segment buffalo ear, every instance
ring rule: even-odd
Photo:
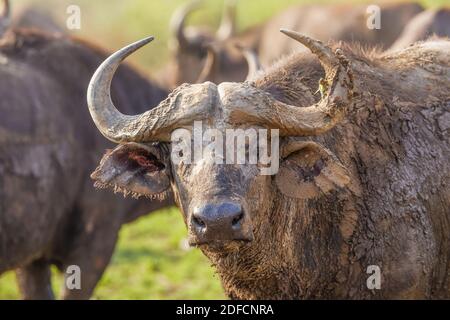
[[[163,197],[165,193],[170,187],[169,163],[161,149],[154,146],[135,143],[126,143],[118,146],[114,149],[109,151],[104,155],[95,171],[91,174],[91,178],[95,181],[95,186],[99,188],[105,188],[110,187],[114,188],[114,192],[122,192],[125,196],[130,194],[134,197],[145,196],[152,198],[157,197]]]
[[[313,142],[295,141],[286,146],[281,153],[283,159],[275,179],[277,186],[282,193],[289,197],[301,199],[309,199],[320,196],[322,194],[326,194],[336,189],[345,187],[350,181],[349,175],[346,169],[341,163],[329,150],[317,143]]]

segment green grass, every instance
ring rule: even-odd
[[[181,244],[186,236],[186,228],[177,209],[171,208],[148,215],[122,228],[119,242],[111,263],[99,284],[92,299],[220,299],[225,297],[217,276],[207,260],[197,248],[186,251]],[[14,273],[9,272],[0,277],[0,299],[19,299]],[[54,268],[53,273],[53,287],[57,293],[62,284],[61,276]]]

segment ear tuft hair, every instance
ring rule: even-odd
[[[159,148],[135,143],[128,143],[120,145],[113,150],[108,150],[101,160],[100,164],[91,175],[91,178],[95,180],[94,186],[99,189],[112,188],[115,193],[122,193],[125,197],[130,196],[134,198],[138,198],[142,196],[152,199],[157,199],[164,200],[168,195],[170,191],[170,172],[166,167],[167,161],[163,153]]]

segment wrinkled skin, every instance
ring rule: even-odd
[[[14,30],[6,33],[0,44],[0,131],[0,274],[8,270],[16,270],[23,297],[29,299],[48,299],[53,297],[50,282],[50,265],[54,264],[64,273],[68,265],[78,265],[82,269],[81,290],[63,290],[62,297],[66,299],[88,299],[108,264],[114,249],[121,226],[139,216],[167,205],[169,199],[164,202],[124,199],[120,196],[104,191],[100,192],[94,190],[89,175],[105,149],[112,146],[101,137],[91,122],[86,105],[85,92],[91,75],[106,56],[104,51],[79,40],[64,36],[54,36],[36,31]],[[149,82],[128,66],[123,66],[114,81],[112,92],[113,98],[123,111],[132,114],[149,108],[164,98],[167,93],[162,89]]]
[[[408,46],[415,42],[425,40],[431,36],[450,37],[450,9],[446,8],[439,9],[431,9],[423,12],[414,17],[405,27],[403,31],[390,49],[393,50],[397,50]]]
[[[314,136],[282,138],[280,142],[280,169],[275,176],[259,176],[257,165],[216,165],[206,158],[194,164],[176,164],[170,161],[171,143],[123,143],[106,155],[92,176],[101,186],[114,186],[129,192],[143,186],[142,194],[164,192],[171,187],[188,229],[190,243],[199,247],[215,266],[228,297],[239,299],[309,299],[450,298],[450,197],[449,146],[450,92],[450,42],[437,40],[420,44],[390,55],[366,54],[344,44],[339,46],[350,62],[354,81],[352,100],[344,120],[326,133]],[[251,128],[256,120],[247,114],[263,112],[262,103],[270,97],[301,108],[311,106],[321,97],[315,90],[324,71],[313,54],[301,53],[286,58],[251,83],[235,83],[184,85],[170,95],[186,110],[202,114],[207,127],[216,128],[222,132],[227,128]],[[203,243],[193,228],[193,212],[197,206],[214,205],[224,201],[240,203],[245,212],[243,224],[253,233],[253,241],[224,241],[218,235]],[[368,289],[366,269],[370,264],[381,267],[381,290]],[[147,161],[134,161],[136,152]]]

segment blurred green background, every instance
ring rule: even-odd
[[[92,299],[215,299],[224,298],[218,277],[214,272],[208,261],[199,250],[187,248],[185,244],[186,230],[179,212],[174,208],[159,211],[143,217],[121,229],[120,239],[111,263],[96,289]],[[20,298],[16,284],[14,272],[10,272],[0,276],[0,299],[16,299]],[[53,274],[53,288],[58,294],[63,283],[62,278],[55,267]]]
[[[186,235],[186,229],[178,211],[173,208],[151,214],[123,227],[120,235],[120,239],[111,263],[93,295],[93,299],[216,299],[225,298],[218,278],[207,260],[198,249],[187,249],[183,243]],[[149,77],[156,78],[157,72],[163,68],[168,59],[169,20],[175,9],[186,1],[175,0],[11,0],[14,13],[32,4],[49,13],[63,27],[67,18],[66,10],[69,5],[78,5],[81,9],[81,29],[71,33],[85,38],[112,51],[148,35],[154,35],[157,39],[147,48],[139,51],[130,58],[131,62]],[[252,25],[262,22],[288,6],[303,3],[334,3],[338,2],[355,3],[380,3],[380,1],[349,1],[249,0],[239,0],[238,5],[238,30],[242,30]],[[205,0],[203,8],[192,15],[187,24],[202,24],[217,27],[219,23],[224,0]],[[0,276],[0,299],[19,299],[14,273],[10,272]],[[428,7],[443,6],[449,0],[423,0],[419,2]],[[54,288],[57,293],[62,283],[61,278],[54,269]]]
[[[156,40],[148,47],[135,53],[128,59],[142,68],[143,72],[154,78],[158,71],[163,68],[168,60],[169,21],[171,16],[177,7],[189,1],[184,0],[47,0],[10,0],[16,12],[27,6],[33,5],[47,11],[51,12],[54,18],[60,25],[65,26],[67,17],[66,10],[69,5],[78,5],[81,9],[82,29],[71,33],[87,39],[112,51],[116,50],[132,42],[151,35],[155,36]],[[237,21],[238,31],[242,31],[250,26],[263,22],[280,11],[292,5],[300,4],[339,3],[380,3],[399,2],[403,0],[307,0],[237,0]],[[194,12],[187,21],[187,25],[208,25],[212,27],[219,27],[224,0],[203,0],[201,9]],[[448,0],[418,0],[418,2],[427,7],[436,7],[448,4]]]

